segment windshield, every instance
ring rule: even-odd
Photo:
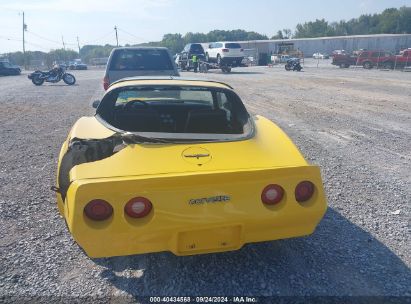
[[[117,129],[128,132],[142,132],[161,133],[161,138],[183,138],[187,139],[210,138],[227,138],[227,136],[212,136],[200,137],[195,134],[232,135],[249,135],[251,128],[247,111],[238,96],[229,90],[204,87],[184,86],[143,86],[118,89],[107,96],[102,101],[97,112],[106,122]],[[164,137],[165,133],[169,136]]]
[[[174,68],[167,50],[147,49],[119,49],[114,52],[112,62],[111,60],[110,70],[119,71],[136,71],[134,70],[149,71],[174,70]]]

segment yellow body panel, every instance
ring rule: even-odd
[[[70,187],[66,204],[65,215],[68,226],[75,239],[90,257],[101,257],[126,255],[170,250],[177,255],[186,255],[238,249],[246,243],[287,238],[311,234],[324,214],[326,206],[318,167],[308,167],[292,168],[213,173],[164,175],[160,176],[96,179],[75,181]],[[86,218],[83,211],[86,204],[95,197],[107,200],[114,207],[114,214],[109,220],[102,222],[95,222]],[[153,203],[153,209],[150,215],[142,219],[130,219],[124,212],[124,206],[127,201],[136,196],[144,196]],[[262,189],[270,183],[279,183],[287,193],[281,204],[271,207],[262,204],[260,197]],[[316,186],[316,193],[310,201],[303,205],[296,202],[293,196],[294,188],[302,178],[312,180]],[[227,195],[231,197],[231,201],[194,205],[190,205],[189,200],[193,198],[212,197],[210,196]]]
[[[77,243],[92,257],[107,257],[163,251],[171,251],[177,255],[185,255],[234,250],[248,243],[307,235],[312,233],[326,211],[326,202],[319,168],[308,164],[288,137],[272,122],[260,116],[255,119],[256,133],[253,138],[241,141],[191,144],[140,144],[130,145],[108,158],[75,166],[70,172],[71,183],[64,202],[57,194],[59,210],[64,216],[69,229]],[[73,138],[107,138],[115,132],[103,127],[95,117],[83,117],[75,124],[61,150],[60,161],[67,149],[67,142]],[[84,214],[84,206],[93,199],[104,199],[112,205],[114,212],[111,218],[102,222],[91,221]],[[124,206],[132,198],[140,196],[148,198],[153,203],[153,209],[147,217],[140,219],[129,218],[124,212]],[[280,184],[285,190],[284,198],[277,206],[266,206],[261,201],[261,192],[269,184]],[[305,179],[315,183],[315,194],[308,202],[301,204],[295,200],[294,193],[296,185]],[[198,204],[189,204],[190,200],[229,195],[230,201]],[[188,151],[206,151],[211,156],[204,160],[190,159],[184,157]]]

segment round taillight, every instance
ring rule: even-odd
[[[133,218],[140,218],[144,217],[149,214],[152,208],[152,206],[151,202],[147,199],[143,197],[138,197],[131,199],[125,206],[125,213],[129,216]]]
[[[107,219],[112,215],[113,211],[113,209],[111,205],[107,202],[103,200],[99,199],[96,199],[91,201],[85,206],[84,211],[87,217],[93,220],[98,221],[102,221]]]
[[[261,199],[263,203],[269,205],[273,205],[279,203],[282,199],[284,194],[284,190],[281,186],[277,185],[273,184],[275,185],[269,185],[264,188],[261,194]]]
[[[315,187],[313,183],[309,181],[302,181],[296,186],[295,191],[295,197],[298,202],[305,202],[307,201],[312,197],[314,193]]]

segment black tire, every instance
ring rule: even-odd
[[[371,62],[367,61],[363,63],[363,68],[366,69],[372,69],[373,66]]]
[[[221,68],[223,73],[230,73],[231,71],[231,67],[228,67],[226,66]]]
[[[37,76],[36,76],[32,78],[32,83],[37,86],[41,86],[44,82],[44,79],[42,79]]]
[[[200,63],[200,73],[206,73],[208,72],[208,68],[206,63],[202,62],[204,63]]]
[[[285,70],[288,71],[292,70],[291,69],[286,63],[285,68]]]
[[[391,62],[385,62],[383,65],[384,68],[387,69],[393,69],[394,68],[394,64]]]
[[[341,68],[347,68],[347,64],[346,63],[342,63],[338,66]]]
[[[66,84],[70,85],[74,85],[76,83],[76,79],[75,79],[74,75],[73,75],[69,73],[65,73],[63,76],[63,80]]]
[[[302,70],[302,67],[300,66],[298,66],[294,69],[299,72]]]

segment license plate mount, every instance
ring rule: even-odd
[[[177,248],[180,253],[186,253],[186,254],[205,251],[217,251],[232,250],[240,247],[242,230],[240,225],[235,225],[237,226],[220,227],[188,231],[180,232],[178,235],[178,243]]]

